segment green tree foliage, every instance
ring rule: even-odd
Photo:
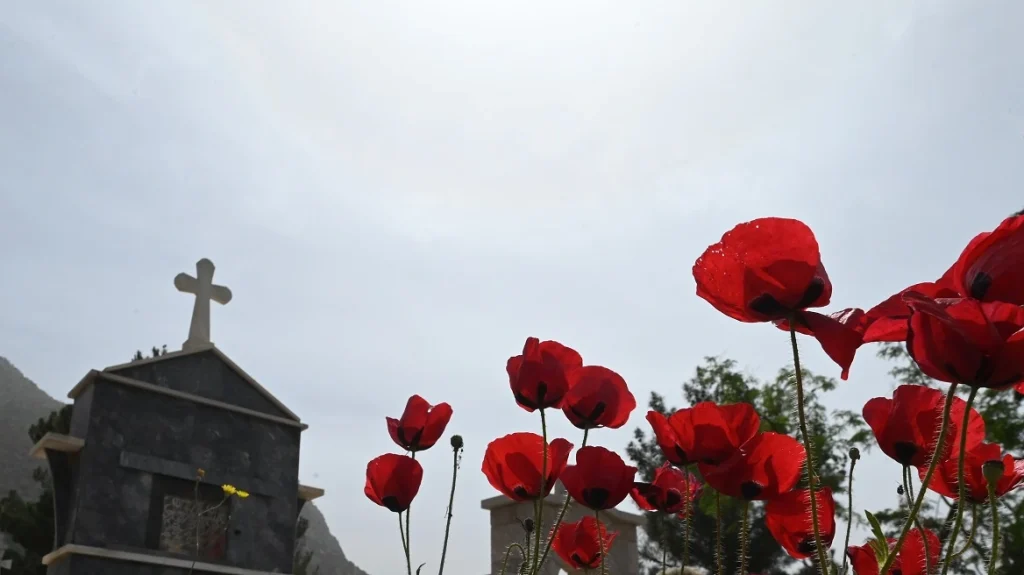
[[[1005,451],[1024,458],[1024,396],[1012,390],[998,390],[984,389],[976,396],[975,407],[986,421],[986,441],[1000,444]],[[1000,573],[1024,573],[1024,491],[1013,491],[1000,498]],[[991,535],[991,510],[986,506],[979,505],[976,510],[978,522],[976,533],[967,552],[953,566],[954,572],[979,575],[985,573]],[[946,391],[948,384],[934,381],[921,372],[902,344],[882,344],[878,356],[896,363],[889,373],[900,384],[913,384],[933,387]],[[945,541],[956,513],[956,501],[933,494],[926,502],[922,515],[928,528],[935,529]],[[902,525],[907,510],[904,506],[899,509],[890,509],[879,512],[876,516],[885,524],[888,533],[896,533]],[[958,550],[967,544],[969,532],[974,528],[971,521],[975,509],[964,509],[964,530],[958,540]],[[894,463],[894,486],[898,478],[898,465]],[[962,396],[968,393],[967,386],[963,386]]]
[[[313,558],[313,552],[306,549],[305,545],[299,542],[307,531],[308,527],[308,520],[300,517],[297,525],[296,538],[297,542],[293,564],[293,575],[317,575],[319,572],[319,567],[311,568],[311,562]]]
[[[765,382],[740,372],[732,360],[709,357],[697,368],[694,376],[682,386],[683,399],[688,406],[707,400],[722,403],[748,402],[754,405],[761,418],[761,429],[797,436],[798,428],[795,406],[793,372],[791,368],[781,369],[773,380]],[[835,389],[835,379],[816,375],[805,370],[806,410],[822,483],[833,489],[841,517],[846,515],[842,495],[846,490],[850,447],[865,447],[870,435],[857,412],[843,410],[828,410],[820,401],[821,394]],[[808,574],[815,572],[809,561],[796,562],[783,551],[765,528],[763,504],[755,503],[750,506],[751,528],[749,572],[767,575]],[[678,565],[683,555],[683,523],[679,518],[648,513],[647,538],[641,549],[642,558],[654,574],[660,567],[664,540],[671,565]],[[697,504],[691,529],[690,565],[714,570],[716,524],[713,492],[709,489]],[[656,469],[665,462],[652,433],[638,428],[627,450],[644,481],[650,481]],[[739,557],[738,533],[743,502],[722,496],[723,523],[729,529],[724,538],[725,558]],[[649,409],[666,414],[674,412],[659,394],[651,394]],[[726,574],[733,575],[739,569],[736,561],[726,560]],[[840,548],[842,534],[837,534],[836,541]]]
[[[36,501],[26,501],[15,491],[10,491],[7,496],[0,500],[0,530],[9,534],[12,540],[21,549],[9,551],[9,557],[12,561],[11,575],[45,575],[47,569],[41,562],[43,556],[52,551],[54,538],[54,518],[52,485],[47,470],[38,467],[33,474],[33,479],[43,487]],[[35,443],[49,432],[65,434],[69,433],[72,405],[67,405],[45,417],[40,419],[27,430],[30,437]]]

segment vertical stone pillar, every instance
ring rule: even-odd
[[[521,522],[533,517],[533,505],[529,502],[515,502],[503,496],[498,496],[481,501],[481,507],[490,512],[491,535],[491,565],[489,574],[499,575],[507,549],[513,542],[525,545],[526,533]],[[601,519],[609,531],[619,533],[608,554],[608,572],[617,575],[638,575],[640,566],[637,539],[637,528],[646,525],[644,516],[616,510],[601,513]],[[546,538],[552,529],[567,495],[559,482],[554,493],[545,499],[542,539]],[[561,569],[572,575],[580,574],[562,562],[553,551],[548,556],[542,575],[557,575]],[[575,522],[585,515],[592,515],[591,511],[577,504],[571,504],[563,522]],[[516,574],[521,561],[518,551],[512,551],[506,573]]]

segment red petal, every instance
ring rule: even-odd
[[[1001,301],[1017,305],[1024,305],[1024,268],[1021,264],[1024,259],[1024,216],[1016,216],[1005,219],[993,232],[979,234],[970,242],[956,262],[952,275],[953,282],[961,294],[985,301]]]

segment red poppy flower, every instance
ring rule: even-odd
[[[625,380],[617,373],[607,368],[599,366],[586,366],[579,369],[574,370],[570,378],[570,388],[565,397],[562,408],[565,415],[574,426],[581,429],[591,429],[599,427],[620,428],[627,422],[631,413],[636,407],[636,400],[627,387]]]
[[[582,367],[582,358],[576,351],[555,341],[540,341],[536,338],[531,337],[526,340],[522,355],[512,357],[508,360],[506,369],[509,376],[510,386],[518,404],[529,412],[539,409],[561,406],[563,399],[569,388],[569,379],[572,371]]]
[[[813,233],[805,224],[797,220],[780,218],[762,218],[738,225],[724,234],[720,242],[712,245],[697,259],[693,267],[693,274],[697,284],[697,294],[724,314],[743,322],[764,322],[785,319],[804,309],[828,305],[831,296],[832,286],[822,265],[818,245]]]
[[[576,456],[576,465],[567,466],[562,473],[561,480],[568,493],[577,501],[593,510],[611,509],[623,501],[632,489],[637,468],[626,465],[619,455],[605,448],[596,446],[588,446],[578,449]]]
[[[807,488],[788,492],[768,502],[765,509],[765,523],[768,530],[779,544],[794,558],[801,559],[810,557],[816,553],[815,541],[810,506],[810,492]],[[828,549],[831,545],[836,531],[835,512],[835,504],[831,488],[821,486],[816,493],[816,499],[819,529],[823,545]]]
[[[701,402],[692,407],[678,410],[668,417],[656,411],[650,411],[647,417],[666,460],[680,467],[699,462],[718,464],[727,460],[747,441],[757,434],[760,426],[760,419],[752,405],[745,403],[719,405],[713,402]]]
[[[966,493],[968,501],[975,503],[985,503],[988,499],[988,485],[983,468],[988,463],[1002,464],[1002,474],[994,487],[997,498],[1020,486],[1024,479],[1024,460],[1016,460],[1009,454],[1003,455],[1001,445],[990,443],[980,443],[969,450],[965,455],[964,477],[966,484]],[[933,491],[950,498],[957,499],[959,495],[958,468],[959,463],[957,453],[938,465],[929,486]],[[922,479],[924,473],[920,472]]]
[[[1024,380],[1024,307],[1002,302],[982,302],[972,299],[949,299],[935,300],[913,292],[904,294],[904,300],[913,311],[909,324],[907,347],[909,353],[925,374],[941,381],[961,383],[975,387],[1004,388]]]
[[[394,512],[399,513],[406,511],[417,494],[421,483],[423,471],[420,463],[408,456],[393,454],[384,454],[370,461],[367,466],[364,493],[373,502]]]
[[[544,439],[539,435],[525,432],[510,434],[492,441],[486,449],[482,467],[483,472],[492,486],[508,498],[517,501],[532,500],[547,496],[564,470],[573,445],[565,439],[558,438],[550,442],[547,451],[547,478],[542,487]]]
[[[903,342],[907,340],[908,324],[912,309],[903,301],[903,294],[910,292],[917,292],[932,298],[945,298],[960,297],[959,293],[943,279],[936,282],[926,282],[913,285],[890,297],[866,312],[864,319],[865,325],[863,333],[863,343],[878,342]]]
[[[388,430],[395,443],[407,450],[415,452],[428,449],[434,445],[443,433],[452,415],[452,408],[445,402],[432,407],[424,398],[414,394],[408,401],[405,410],[400,419],[386,418]]]
[[[720,465],[699,464],[699,469],[706,483],[725,495],[746,500],[770,500],[794,488],[800,478],[802,467],[806,458],[806,453],[802,444],[792,437],[772,432],[765,432],[757,435],[742,446],[732,458]]]
[[[941,422],[945,394],[935,389],[918,385],[901,385],[894,391],[892,399],[881,397],[873,398],[866,403],[862,413],[865,421],[871,429],[882,451],[891,458],[905,466],[923,467],[929,465]],[[958,397],[953,400],[950,419],[941,459],[947,458],[949,454],[958,452],[960,441],[960,429],[967,403]],[[971,449],[982,441],[985,435],[985,421],[973,407],[968,426],[967,447]]]
[[[697,284],[697,295],[728,316],[743,322],[777,322],[795,318],[802,332],[815,337],[829,356],[842,368],[845,380],[854,356],[862,341],[860,334],[835,318],[805,310],[828,305],[833,287],[821,262],[819,247],[812,231],[799,220],[779,218],[762,218],[738,225],[723,236],[721,241],[709,247],[693,265],[693,274]]]
[[[618,533],[608,532],[605,525],[592,516],[586,516],[576,523],[562,523],[553,535],[552,548],[559,557],[574,570],[592,570],[600,567],[603,559],[601,552],[603,547],[606,556]]]
[[[940,563],[941,544],[937,535],[932,530],[925,530],[928,542],[927,551],[928,561],[925,560],[926,550],[920,529],[912,529],[905,540],[898,556],[892,565],[890,571],[890,575],[930,575]],[[876,555],[870,544],[848,547],[846,552],[850,560],[855,575],[878,575],[880,568]],[[895,539],[888,539],[887,543],[890,549],[895,545]]]
[[[698,498],[702,488],[700,480],[688,472],[674,467],[667,463],[655,471],[655,476],[651,483],[635,482],[630,494],[638,506],[645,511],[675,514],[685,517],[686,512]]]
[[[1024,268],[1021,264],[1024,259],[1024,216],[1013,216],[1003,221],[994,231],[977,235],[963,251],[953,268],[952,279],[959,292],[974,299],[988,302],[1001,301],[1019,306],[1024,305]]]
[[[869,543],[861,546],[849,546],[846,551],[846,555],[850,560],[854,575],[879,575],[880,568],[877,557],[874,550]]]

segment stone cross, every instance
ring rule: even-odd
[[[196,263],[197,275],[193,277],[185,273],[178,274],[174,280],[174,285],[179,291],[196,295],[188,338],[182,345],[182,350],[187,351],[197,349],[211,345],[210,334],[210,299],[225,306],[231,299],[233,293],[226,287],[212,283],[215,267],[209,259],[203,258]]]

